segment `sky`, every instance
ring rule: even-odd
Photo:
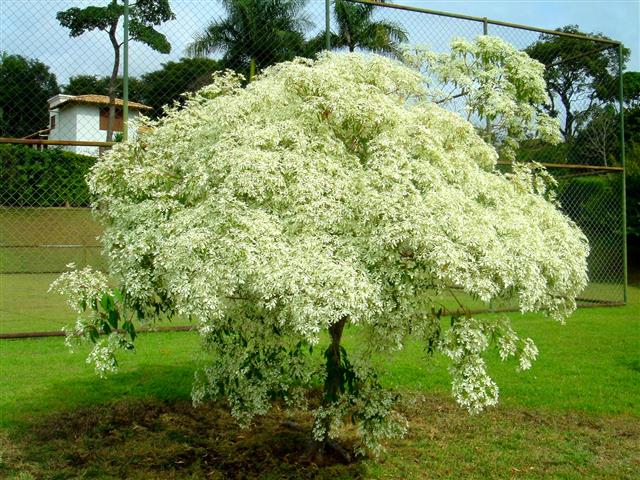
[[[106,32],[88,32],[76,38],[70,38],[66,29],[60,26],[55,18],[56,12],[69,8],[104,4],[107,0],[0,0],[0,51],[36,58],[49,66],[63,85],[71,76],[80,74],[109,75],[112,66],[113,53]],[[633,52],[626,69],[640,72],[640,0],[586,1],[455,1],[397,0],[402,4],[436,10],[446,11],[551,29],[570,24],[578,25],[583,32],[598,32],[624,43]],[[208,23],[222,15],[222,10],[217,0],[170,0],[177,19],[162,25],[159,29],[168,37],[173,51],[168,55],[160,54],[137,42],[132,42],[130,49],[130,73],[135,76],[160,68],[162,63],[183,57],[186,47],[196,34],[204,29]],[[411,43],[428,45],[437,50],[445,48],[452,36],[472,37],[482,33],[482,24],[466,21],[397,10],[379,9],[378,18],[390,19],[403,25],[409,34]],[[539,38],[537,33],[490,26],[489,31],[522,48]],[[324,0],[308,0],[307,14],[315,26],[310,35],[324,27]]]

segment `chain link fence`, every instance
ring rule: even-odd
[[[69,263],[105,268],[99,245],[100,228],[93,219],[84,177],[101,152],[115,141],[121,141],[127,116],[134,121],[140,115],[160,117],[166,104],[181,104],[184,94],[206,85],[215,71],[230,68],[243,73],[248,80],[273,63],[301,56],[311,57],[329,45],[336,51],[372,51],[395,57],[402,44],[425,45],[437,52],[448,52],[452,38],[472,39],[484,34],[498,36],[545,64],[552,103],[549,112],[560,120],[564,142],[554,146],[530,140],[523,143],[517,159],[544,163],[557,180],[562,209],[587,233],[592,249],[589,264],[591,282],[580,301],[584,304],[617,304],[625,302],[625,245],[623,149],[620,75],[625,51],[616,41],[583,37],[573,28],[553,32],[490,20],[383,3],[352,0],[332,0],[328,16],[322,1],[147,0],[130,3],[127,83],[123,81],[123,0],[72,1],[68,0],[3,0],[0,6],[0,158],[2,163],[0,194],[0,313],[7,323],[48,316],[60,306],[57,299],[47,300],[46,284]],[[27,287],[40,281],[42,291]],[[80,14],[94,4],[91,16]],[[463,99],[454,107],[464,109]],[[129,97],[126,109],[122,97]]]

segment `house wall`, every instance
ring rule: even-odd
[[[56,128],[50,130],[49,139],[54,140],[106,141],[106,130],[100,130],[100,106],[96,105],[80,104],[71,104],[56,110],[50,110],[50,116],[56,113]],[[87,146],[64,146],[63,149],[85,155],[98,156],[99,152],[99,147]],[[131,120],[137,119],[141,113],[137,110],[130,110],[129,115]],[[135,138],[135,131],[129,131],[130,138]]]
[[[51,129],[48,136],[49,140],[75,140],[76,128],[76,118],[74,112],[70,109],[54,110],[50,110],[49,117],[56,115],[55,128]]]
[[[75,140],[88,141],[106,141],[106,132],[99,129],[99,106],[95,105],[80,104],[70,105],[70,109],[74,110],[76,121],[76,136]],[[99,152],[99,147],[79,146],[75,146],[75,152],[80,154],[97,156]]]

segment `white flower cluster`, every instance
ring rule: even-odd
[[[384,57],[326,53],[314,61],[303,59],[272,66],[244,89],[234,74],[219,75],[213,84],[158,122],[150,122],[135,143],[117,145],[94,166],[89,179],[97,216],[105,226],[103,241],[113,275],[121,277],[130,305],[168,305],[177,313],[195,318],[212,358],[200,374],[194,398],[223,394],[230,400],[234,415],[244,424],[269,408],[270,391],[286,396],[313,378],[299,345],[315,345],[323,331],[342,318],[360,326],[369,351],[401,349],[407,334],[416,331],[432,342],[441,332],[434,293],[454,285],[482,301],[514,300],[522,311],[543,310],[560,319],[576,308],[574,298],[586,285],[587,242],[580,229],[557,209],[527,170],[504,175],[495,170],[497,151],[477,134],[473,126],[457,114],[428,101],[422,74]],[[453,359],[455,398],[473,412],[496,401],[497,389],[487,376],[480,355],[492,337],[483,318],[460,322],[438,345]],[[387,418],[369,405],[361,421],[388,436],[397,431],[376,419]],[[504,334],[499,348],[505,357],[521,350],[512,334]],[[89,295],[76,288],[66,288],[75,303]],[[109,353],[101,350],[93,355],[109,366]],[[535,358],[531,345],[524,358]],[[373,403],[389,408],[389,402],[381,400]],[[374,432],[366,438],[380,440]]]
[[[355,446],[355,454],[363,456],[370,452],[377,458],[384,450],[380,442],[385,439],[401,438],[407,433],[408,423],[405,417],[394,409],[397,402],[397,394],[384,390],[370,374],[366,369],[358,372],[359,390],[357,394],[349,393],[343,394],[338,401],[325,405],[319,406],[314,412],[313,436],[317,441],[321,441],[328,436],[334,438],[344,425],[345,418],[357,424],[357,432],[359,441]]]
[[[540,107],[550,102],[543,76],[544,65],[497,37],[479,36],[472,42],[462,39],[453,39],[449,53],[437,54],[422,46],[404,48],[404,61],[422,71],[431,80],[426,98],[449,108],[463,107],[467,119],[477,124],[479,133],[487,141],[497,147],[503,157],[513,160],[520,142],[527,138],[537,138],[556,145],[561,139],[559,121],[543,112]]]
[[[117,372],[118,368],[118,364],[116,356],[117,351],[125,348],[128,344],[123,335],[116,333],[110,333],[110,334],[96,341],[86,360],[87,364],[94,364],[96,374],[102,378],[106,378],[107,374]]]
[[[97,321],[97,306],[103,294],[108,289],[108,279],[102,272],[86,267],[80,270],[75,270],[75,264],[71,263],[65,266],[70,270],[61,274],[50,286],[48,291],[58,293],[64,296],[69,307],[77,314],[75,323],[71,326],[66,326],[62,329],[65,333],[65,344],[72,352],[77,341],[86,341],[90,339],[89,331],[95,328]]]
[[[99,302],[103,292],[107,290],[108,284],[108,280],[105,274],[90,267],[86,267],[80,270],[75,270],[75,264],[71,263],[66,266],[69,271],[61,274],[50,286],[48,291],[62,294],[66,299],[68,306],[74,311],[79,314],[85,313],[89,305]]]
[[[507,317],[495,318],[483,320],[471,317],[467,318],[455,318],[452,327],[445,331],[440,340],[439,350],[453,361],[450,369],[452,376],[452,389],[453,395],[457,402],[471,413],[480,413],[485,407],[497,404],[499,391],[498,387],[488,375],[482,354],[489,348],[492,338],[498,348],[498,354],[503,361],[513,356],[518,356],[519,370],[525,370],[530,368],[538,353],[537,348],[531,339],[520,339],[513,329]]]
[[[519,368],[522,370],[526,370],[531,368],[533,362],[537,357],[539,352],[537,348],[532,339],[528,338],[524,340],[521,353],[519,360]]]

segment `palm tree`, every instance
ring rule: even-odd
[[[347,48],[351,52],[358,48],[379,53],[385,53],[395,56],[399,56],[399,45],[409,39],[405,29],[398,23],[382,20],[375,22],[372,18],[376,5],[354,3],[347,0],[333,0],[334,8],[334,17],[337,28],[337,33],[331,32],[331,48]],[[321,32],[318,36],[313,39],[312,43],[318,46],[323,45],[325,33]],[[384,4],[386,0],[378,0],[379,3]]]
[[[278,62],[290,60],[297,55],[305,53],[306,46],[304,32],[313,25],[303,11],[308,0],[221,0],[227,17],[212,22],[203,33],[197,35],[187,49],[187,54],[191,56],[205,56],[217,52],[223,52],[223,61],[232,68],[239,70],[249,70],[249,80],[253,77],[256,71]]]

